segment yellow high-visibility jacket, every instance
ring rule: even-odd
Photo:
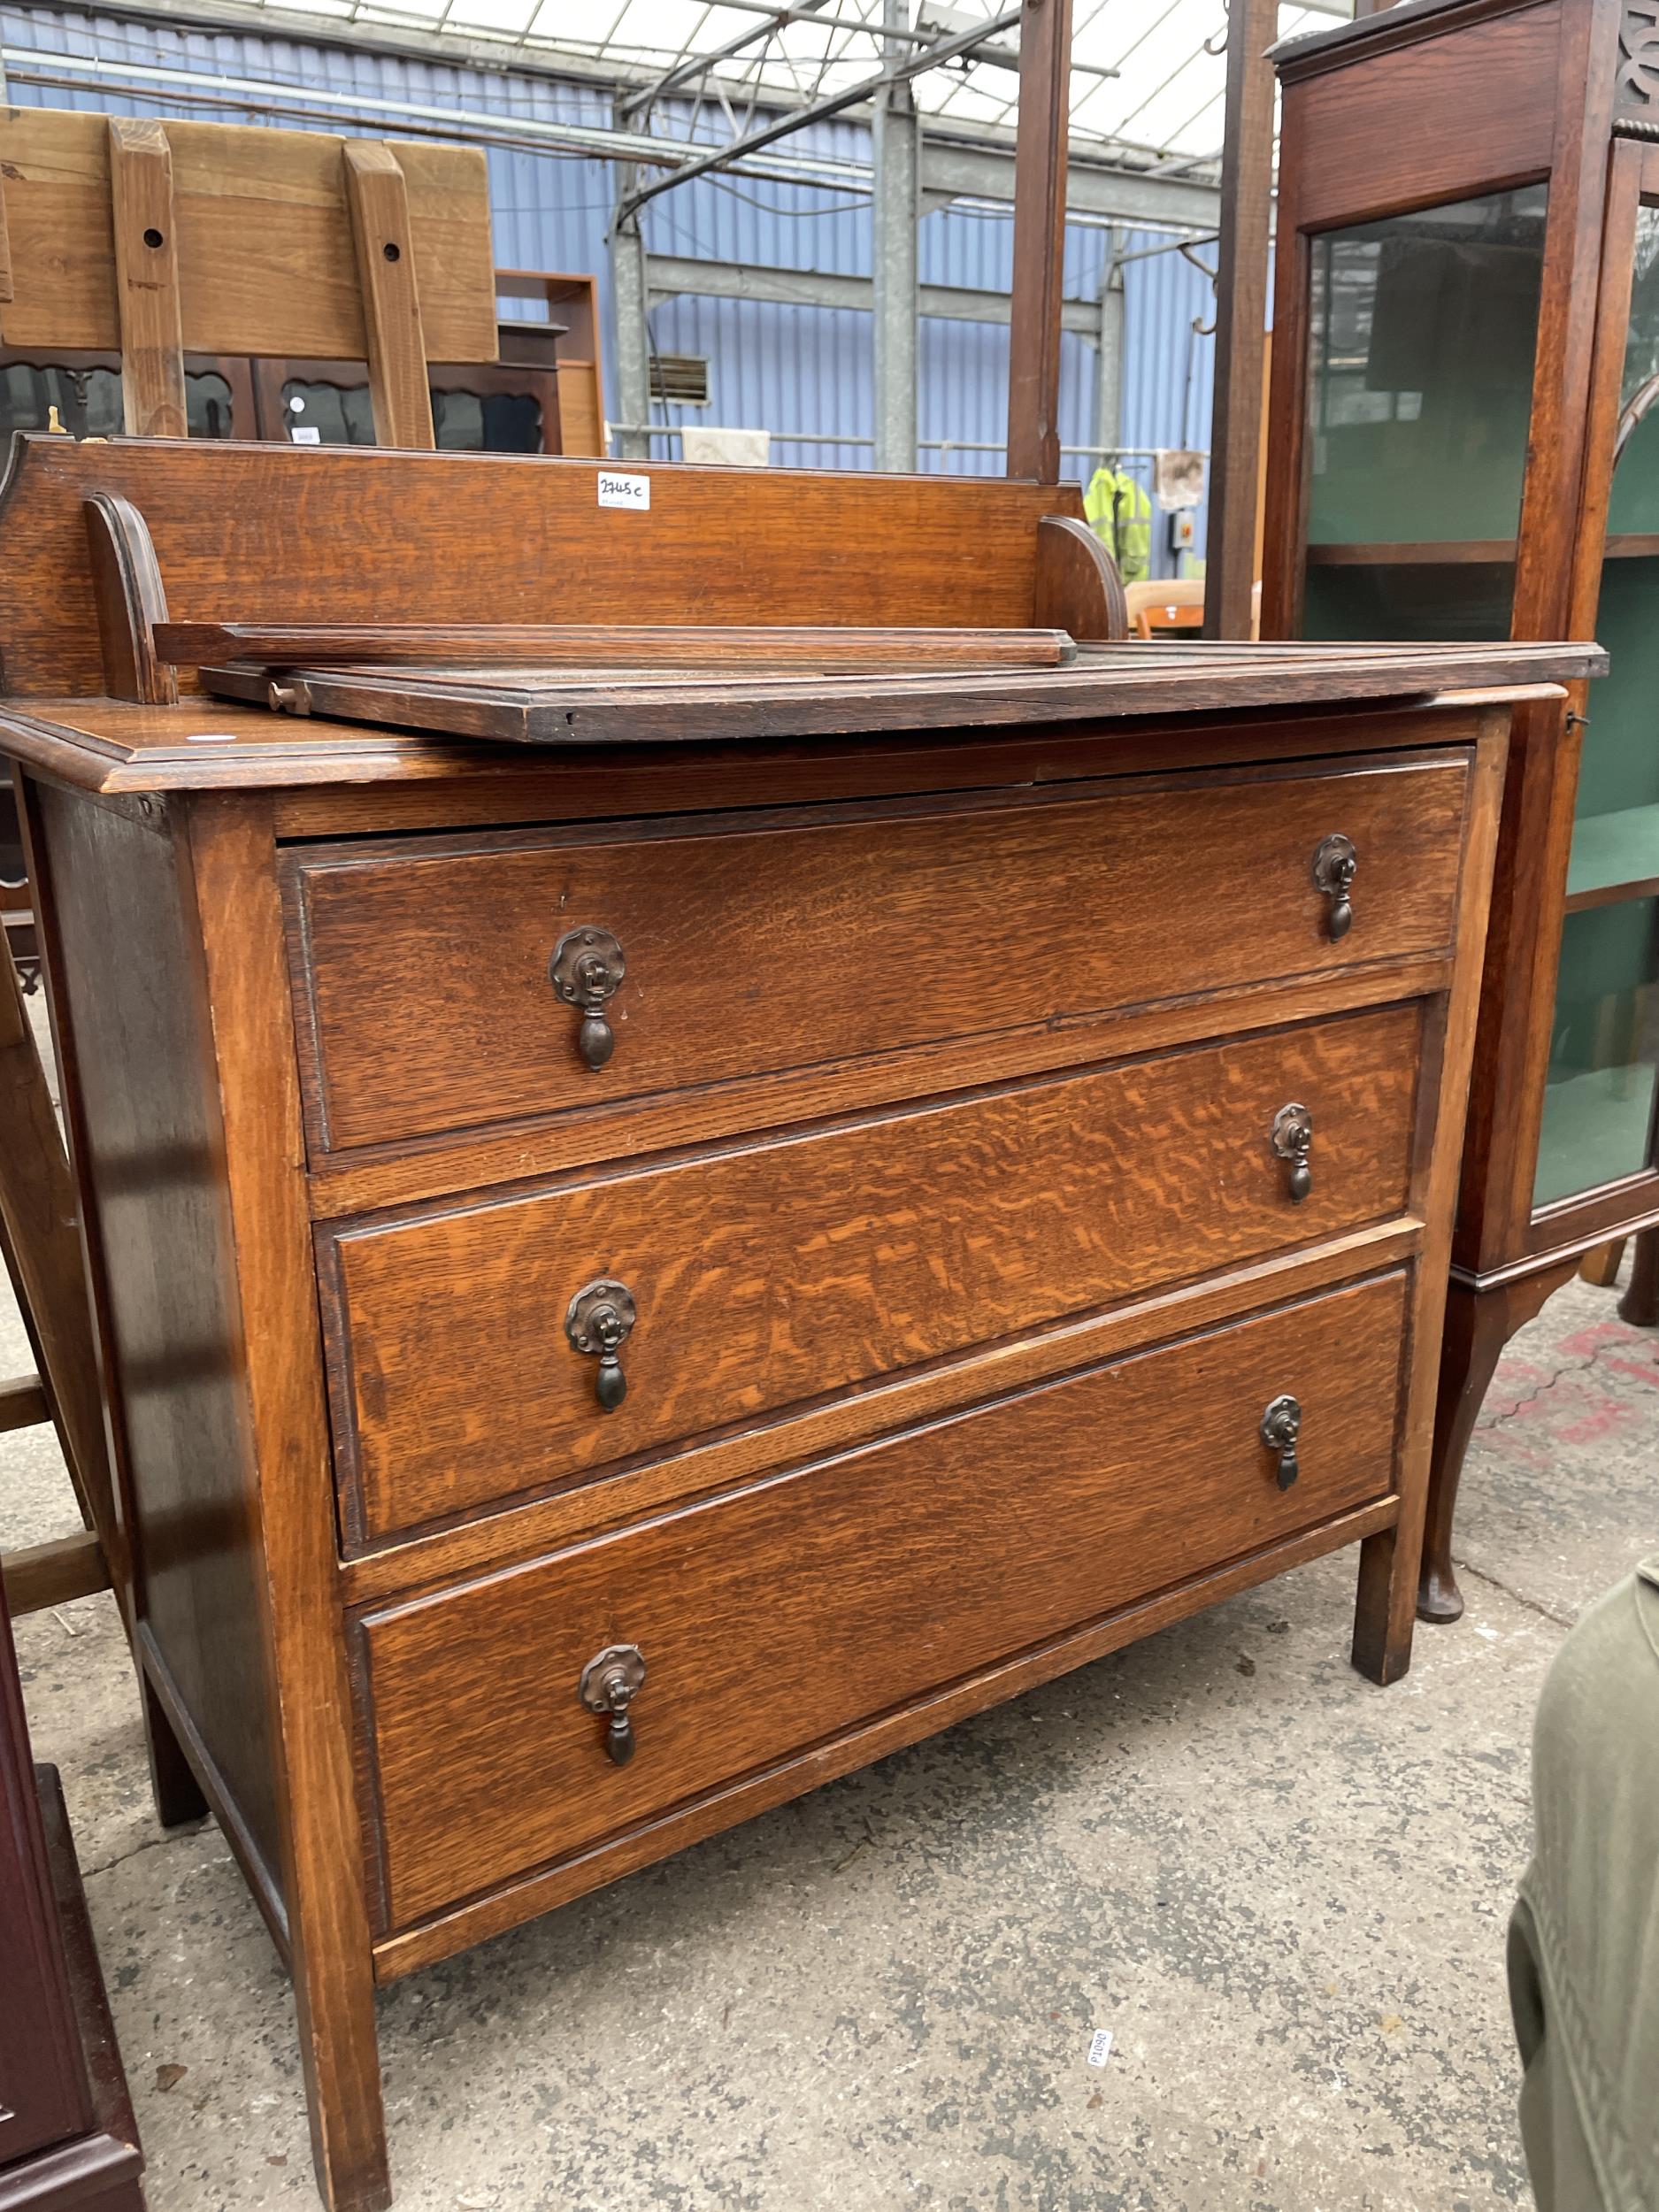
[[[1085,492],[1085,512],[1090,526],[1112,554],[1125,583],[1145,580],[1149,569],[1152,504],[1146,490],[1133,474],[1102,466],[1095,471]]]

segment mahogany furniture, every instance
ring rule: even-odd
[[[1074,487],[638,465],[626,507],[608,464],[49,437],[21,442],[0,505],[0,740],[20,772],[130,1560],[125,1567],[164,1821],[214,1809],[295,1978],[321,2187],[338,2207],[387,2202],[374,1988],[1319,1552],[1359,1544],[1355,1663],[1381,1682],[1407,1666],[1454,1187],[1509,712],[1601,666],[1593,648],[1094,645],[1122,613]],[[649,614],[572,664],[522,667],[526,636]],[[873,629],[928,633],[871,667]]]
[[[1612,675],[1588,695],[1520,711],[1509,769],[1448,1306],[1421,1609],[1432,1620],[1462,1612],[1450,1554],[1462,1457],[1502,1344],[1594,1247],[1659,1224],[1655,1102],[1659,1004],[1659,47],[1653,5],[1614,0],[1410,0],[1358,22],[1285,45],[1277,54],[1283,105],[1263,634],[1279,638],[1599,637],[1610,650]],[[1627,1317],[1658,1319],[1651,1235],[1646,1259]]]
[[[142,2212],[142,2155],[92,1936],[57,1771],[46,1766],[33,1769],[7,1608],[0,1598],[0,2212]]]

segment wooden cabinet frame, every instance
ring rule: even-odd
[[[1299,635],[1307,571],[1311,245],[1317,234],[1539,181],[1548,189],[1528,448],[1517,539],[1511,634],[1517,639],[1593,636],[1601,574],[1639,200],[1659,197],[1659,88],[1622,33],[1639,12],[1617,0],[1404,0],[1406,4],[1278,50],[1283,112],[1262,635]],[[1421,1606],[1425,1618],[1454,1618],[1462,1609],[1449,1557],[1452,1516],[1463,1455],[1502,1345],[1599,1243],[1659,1224],[1659,1165],[1542,1207],[1533,1204],[1587,687],[1577,685],[1565,706],[1525,706],[1515,716],[1455,1235]],[[1509,557],[1509,544],[1465,545],[1464,557]]]

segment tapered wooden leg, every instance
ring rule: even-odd
[[[1649,1228],[1636,1234],[1631,1279],[1617,1308],[1619,1317],[1628,1324],[1642,1327],[1659,1325],[1659,1230]]]
[[[1396,1581],[1405,1564],[1399,1531],[1392,1526],[1363,1540],[1361,1547],[1352,1663],[1357,1671],[1382,1686],[1401,1678],[1408,1671],[1411,1656],[1412,1609]]]
[[[164,1708],[141,1667],[139,1679],[144,1731],[152,1788],[158,1822],[165,1829],[201,1820],[210,1810]]]
[[[368,1949],[323,1950],[314,1945],[303,1962],[295,1960],[295,1988],[300,2043],[306,2085],[314,2169],[318,2187],[328,2212],[384,2212],[393,2200],[381,2100],[373,1966]]]
[[[1453,1528],[1463,1460],[1499,1358],[1508,1340],[1539,1312],[1550,1294],[1574,1275],[1577,1261],[1557,1262],[1533,1276],[1492,1289],[1475,1291],[1454,1279],[1448,1298],[1430,1477],[1427,1512],[1417,1609],[1419,1619],[1443,1624],[1458,1619],[1464,1609],[1452,1564]]]

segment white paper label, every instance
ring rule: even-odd
[[[1087,2062],[1091,2067],[1101,2068],[1106,2066],[1114,2042],[1112,2032],[1102,2029],[1094,2032],[1087,2052]]]
[[[600,507],[622,508],[648,512],[650,506],[650,477],[646,475],[601,471],[597,478],[597,503]]]
[[[313,425],[294,424],[290,429],[291,442],[297,444],[320,445],[322,442],[320,428]]]

